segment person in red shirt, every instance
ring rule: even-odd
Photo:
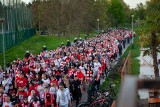
[[[2,106],[5,101],[5,99],[7,95],[7,94],[4,93],[4,87],[0,86],[0,106]]]
[[[49,105],[49,107],[54,106],[54,97],[49,91],[47,87],[45,87],[44,92],[44,94],[42,96],[44,103],[44,107],[48,107]]]
[[[30,107],[42,107],[39,100],[36,98],[34,99],[33,100],[31,104]]]
[[[84,79],[84,75],[79,68],[78,70],[77,68],[77,76],[79,79],[79,80],[83,81]]]
[[[31,90],[34,90],[37,95],[39,95],[39,93],[36,88],[36,85],[35,84],[31,82],[29,85],[28,96],[31,94]]]
[[[22,105],[23,102],[25,97],[28,97],[27,93],[25,92],[23,87],[20,86],[18,90],[16,95],[20,101],[18,104],[19,106]]]
[[[21,106],[22,107],[29,107],[28,99],[29,98],[25,97],[23,102]]]
[[[77,76],[79,80],[80,80],[82,85],[83,85],[83,91],[86,91],[86,89],[85,76],[84,75],[78,67],[77,72]]]
[[[20,78],[18,78],[14,81],[17,81],[15,83],[17,87],[21,87],[19,86],[24,87],[27,85],[27,79],[25,78],[23,73],[21,73],[19,77]]]
[[[56,75],[52,75],[51,77],[50,84],[52,83],[56,83],[56,86],[58,86],[58,80],[56,79]]]

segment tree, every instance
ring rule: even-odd
[[[50,31],[55,34],[58,34],[58,36],[63,35],[68,36],[72,34],[77,35],[79,35],[80,32],[86,32],[87,34],[96,29],[97,27],[97,19],[100,19],[100,26],[101,28],[105,28],[106,27],[108,23],[107,8],[108,1],[106,0],[96,0],[98,1],[92,0],[34,0],[32,3],[31,7],[32,7],[33,18],[34,24],[37,29],[47,30]]]
[[[145,20],[146,13],[145,12],[145,4],[144,6],[141,2],[140,4],[137,4],[136,13],[137,17],[141,20]]]
[[[0,18],[4,17],[3,16],[3,11],[2,13],[3,9],[2,2],[0,0]],[[0,30],[1,28],[2,25],[1,24],[3,23],[0,23]]]
[[[148,2],[147,3],[147,7],[146,11],[147,15],[146,22],[147,20],[147,24],[149,27],[147,34],[141,42],[143,42],[144,46],[145,48],[146,46],[146,50],[144,51],[144,55],[151,54],[153,59],[153,64],[155,76],[155,78],[159,78],[159,73],[158,64],[157,57],[157,53],[160,52],[160,47],[159,49],[160,43],[160,4],[159,0],[152,0]]]
[[[125,11],[123,5],[123,1],[119,0],[111,0],[108,10],[109,15],[110,19],[113,24],[114,25],[118,26],[119,24],[124,22]]]

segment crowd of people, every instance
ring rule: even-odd
[[[101,75],[105,76],[107,73],[107,69],[113,61],[122,55],[122,49],[131,41],[132,35],[132,31],[128,29],[109,29],[98,35],[88,39],[86,35],[85,39],[78,38],[80,39],[75,38],[74,42],[70,43],[69,39],[66,45],[62,44],[56,49],[52,50],[48,50],[46,46],[44,46],[41,52],[37,55],[27,51],[24,56],[24,60],[19,58],[11,63],[9,67],[6,68],[6,72],[2,69],[4,68],[0,68],[0,106],[3,107],[69,107],[73,107],[73,104],[78,105],[82,98],[82,91],[87,91],[86,84],[90,84],[91,80],[95,80],[95,90],[98,90],[100,85]]]

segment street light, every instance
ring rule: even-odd
[[[134,15],[131,15],[132,19],[132,48],[134,48],[133,37],[133,21]]]
[[[133,35],[133,21],[134,15],[131,15],[132,19],[132,37]]]
[[[99,19],[97,19],[98,24],[97,28],[98,26],[98,35],[99,33]]]
[[[4,19],[2,18],[0,18],[0,22],[2,23],[2,30],[3,42],[3,55],[4,67],[4,71],[6,71],[6,65],[5,52],[5,43],[4,30]]]

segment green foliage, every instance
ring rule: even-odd
[[[145,50],[143,55],[151,55],[153,59],[153,64],[155,76],[155,78],[159,78],[159,72],[157,58],[157,52],[160,52],[159,45],[160,47],[160,4],[159,0],[151,0],[147,2],[146,9],[146,24],[148,27],[147,32],[143,32],[143,33],[140,38],[140,43],[144,45],[142,46],[147,49]]]
[[[117,25],[124,22],[125,15],[124,17],[125,13],[125,12],[123,4],[121,0],[111,0],[108,10],[110,18],[113,24],[114,23],[116,25]]]
[[[43,1],[35,0],[32,2],[32,6],[31,6],[33,14],[34,24],[36,28],[42,30],[46,30],[54,34],[69,36],[70,34],[74,34],[74,35],[78,34],[82,31],[87,33],[88,34],[91,32],[96,30],[97,28],[97,19],[101,20],[99,22],[100,29],[102,29],[106,28],[109,24],[107,13],[107,7],[108,1],[106,0],[96,0],[98,1],[90,0],[51,0]]]
[[[141,2],[140,4],[138,4],[136,9],[134,10],[135,16],[135,18],[139,18],[139,20],[145,20],[146,14],[145,4],[144,6]]]
[[[112,24],[112,25],[116,25],[120,24],[124,22],[129,22],[130,16],[130,10],[128,6],[122,1],[124,0],[112,0],[111,2],[108,0],[50,0],[44,1],[38,0],[34,0],[31,6],[33,14],[33,18],[34,24],[37,29],[43,30],[47,30],[53,33],[54,34],[62,34],[66,36],[68,36],[71,34],[77,34],[82,31],[88,33],[89,33],[98,29],[97,26],[98,26],[97,19],[99,19],[99,25],[100,29],[104,29],[108,27]]]
[[[100,85],[100,90],[104,90],[105,89],[109,86],[110,82],[116,86],[114,87],[113,88],[117,96],[120,90],[121,80],[120,75],[119,78],[118,76],[116,80],[112,80],[108,78],[107,77],[101,86]]]

